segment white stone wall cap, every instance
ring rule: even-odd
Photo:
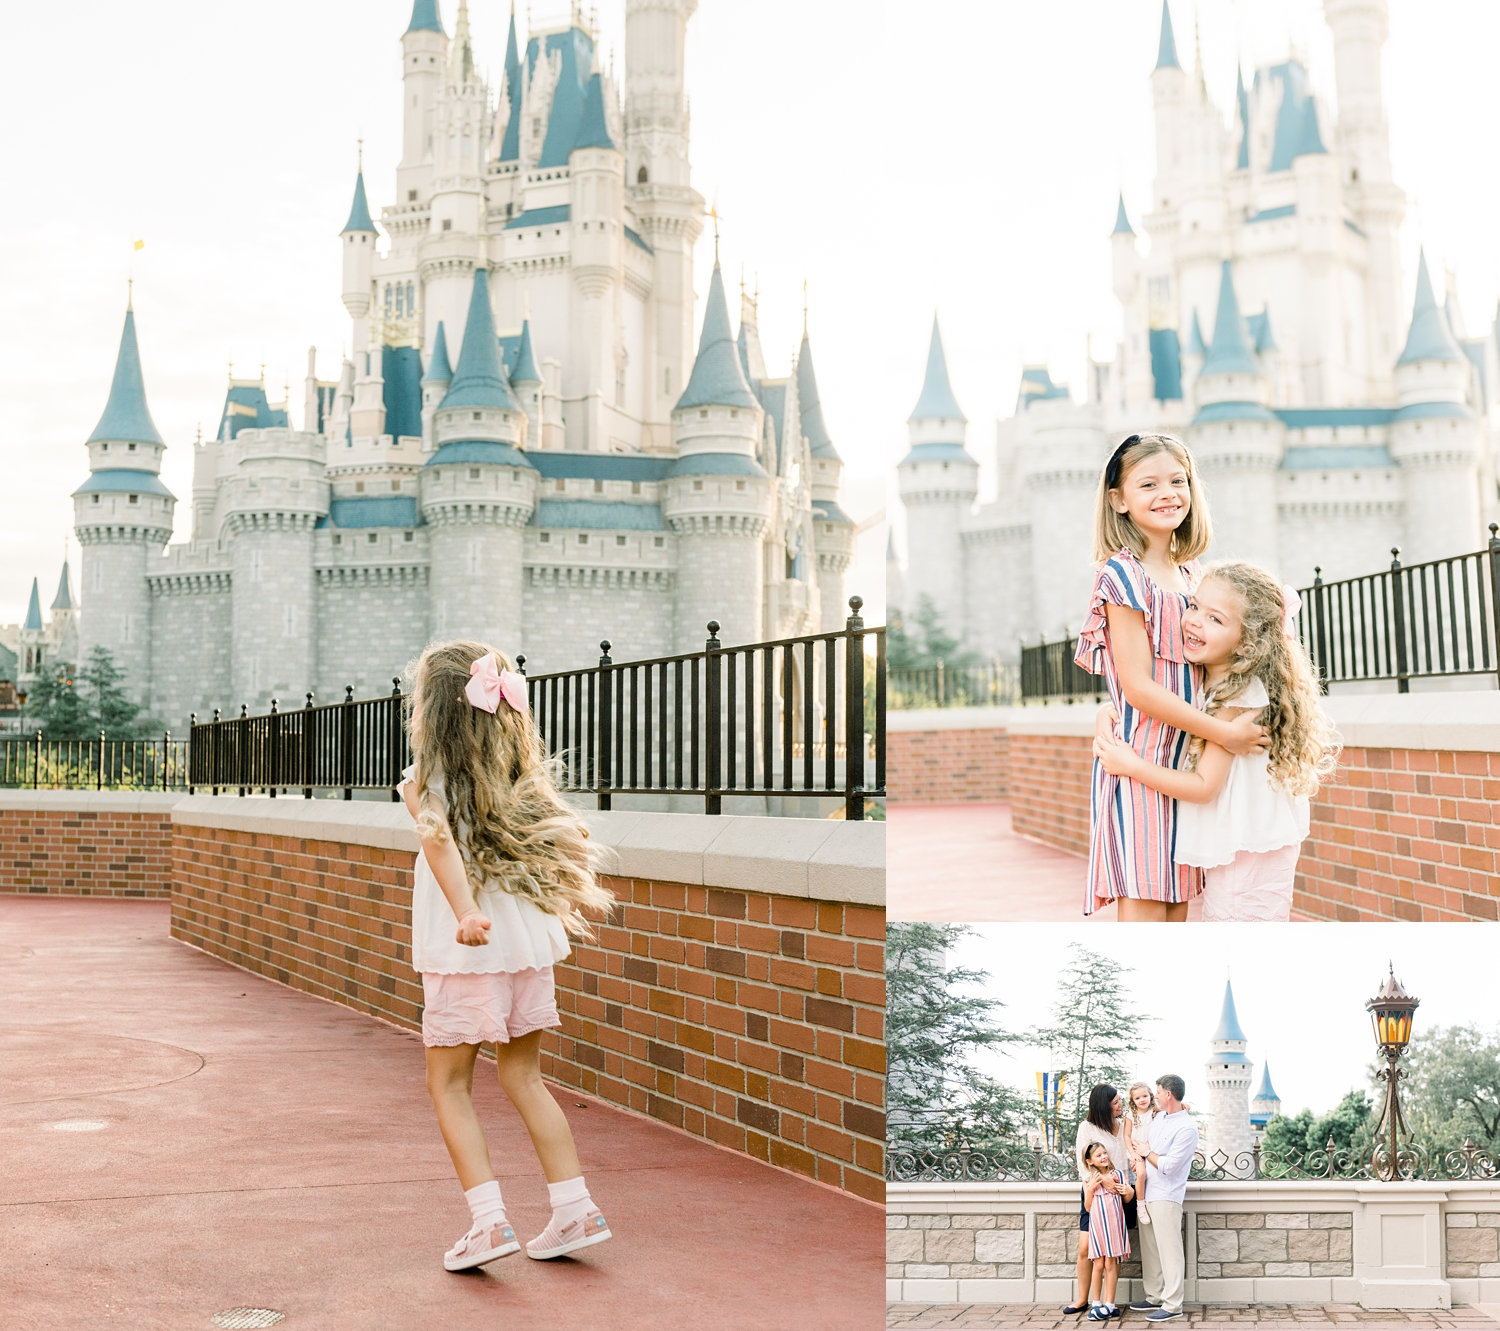
[[[933,708],[887,712],[887,732],[957,731],[972,730],[1008,729],[1013,715],[1023,709],[1006,707],[969,707],[965,708]]]
[[[40,812],[72,812],[167,813],[188,796],[180,792],[140,791],[35,790],[27,789],[0,789],[0,809],[34,810]]]
[[[1207,1180],[1188,1183],[1187,1202],[1195,1210],[1217,1207],[1246,1211],[1324,1209],[1332,1202],[1350,1207],[1377,1208],[1384,1213],[1409,1207],[1418,1210],[1444,1200],[1455,1206],[1488,1206],[1500,1197],[1500,1181],[1429,1181],[1390,1183],[1367,1180],[1303,1180],[1297,1181]],[[1077,1196],[1077,1180],[1013,1182],[887,1182],[886,1207],[891,1214],[954,1213],[981,1213],[1057,1204],[1060,1199]]]
[[[612,852],[607,871],[618,876],[879,906],[884,904],[884,825],[830,820],[621,811],[589,811],[584,815],[592,835]],[[360,844],[415,853],[419,844],[412,819],[401,803],[203,795],[180,798],[171,810],[173,824]]]
[[[1061,703],[1011,709],[1010,733],[1027,735],[1092,737],[1095,731],[1100,703],[1095,701],[1072,703]]]

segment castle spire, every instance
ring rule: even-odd
[[[1123,197],[1123,191],[1121,190],[1118,198],[1117,215],[1112,235],[1129,235],[1134,236],[1134,231],[1129,221]]]
[[[1251,352],[1233,283],[1230,261],[1224,260],[1221,266],[1221,284],[1212,343],[1200,373],[1206,375],[1217,373],[1233,373],[1259,375],[1261,371]]]
[[[1236,104],[1241,136],[1236,163],[1236,169],[1242,170],[1249,168],[1249,155],[1250,135],[1248,97],[1244,82],[1242,69],[1237,59],[1237,77]]]
[[[936,313],[933,322],[929,353],[923,388],[917,403],[908,419],[908,423],[920,420],[948,420],[967,422],[951,390],[946,360]]]
[[[510,376],[512,384],[543,382],[535,359],[529,319],[524,319],[514,369]]]
[[[504,67],[505,77],[505,94],[508,104],[508,117],[502,141],[499,161],[518,161],[522,94],[523,90],[522,69],[518,46],[514,3],[511,5],[507,44]]]
[[[41,615],[38,581],[34,576],[26,618],[22,626],[25,631],[41,631],[44,627]]]
[[[823,418],[809,338],[805,328],[798,355],[796,371],[798,403],[803,435],[808,439],[811,456],[835,460],[839,458]]]
[[[105,410],[87,441],[121,441],[162,445],[163,441],[153,421],[147,405],[135,325],[134,309],[126,312],[113,380]]]
[[[1269,1066],[1268,1062],[1263,1065],[1262,1076],[1259,1086],[1253,1098],[1257,1100],[1275,1101],[1279,1102],[1280,1098],[1275,1091],[1269,1075]]]
[[[339,234],[343,235],[352,232],[361,232],[376,233],[376,228],[371,218],[368,206],[361,165],[357,172],[356,183],[349,218]]]
[[[746,381],[731,328],[720,266],[716,263],[713,270],[697,355],[685,390],[675,405],[674,410],[692,407],[719,405],[754,408],[759,405]]]
[[[65,558],[63,565],[58,589],[50,608],[54,610],[71,610],[75,608],[73,603],[69,565]]]
[[[1158,58],[1155,69],[1172,68],[1181,69],[1177,53],[1168,0],[1163,0]]]
[[[1246,1037],[1240,1027],[1234,1001],[1231,982],[1226,980],[1224,997],[1219,1024],[1213,1036],[1214,1042],[1246,1042]]]
[[[439,0],[414,0],[411,17],[407,31],[431,31],[444,33],[439,11]]]
[[[452,380],[452,374],[446,342],[445,323],[440,320],[437,325],[433,347],[422,382],[442,383],[447,384]]]
[[[1419,251],[1419,266],[1413,310],[1407,342],[1396,364],[1401,365],[1421,361],[1458,361],[1464,358],[1454,339],[1446,317],[1436,301],[1426,261],[1425,248]]]
[[[1197,309],[1193,311],[1189,340],[1187,349],[1188,353],[1200,356],[1205,356],[1207,351],[1206,345],[1202,335],[1201,326]]]
[[[601,75],[596,71],[590,78],[585,93],[584,106],[578,136],[573,146],[574,150],[586,148],[597,148],[614,149],[614,144],[607,128],[604,109]]]
[[[449,57],[449,83],[462,88],[473,83],[475,67],[470,33],[467,0],[459,0],[458,12]]]
[[[470,303],[458,363],[447,392],[439,405],[440,409],[456,407],[491,407],[520,413],[521,409],[507,384],[499,359],[498,344],[490,301],[487,268],[475,267]]]

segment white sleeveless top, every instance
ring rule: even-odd
[[[1266,754],[1233,757],[1225,782],[1216,800],[1206,804],[1178,802],[1175,859],[1180,863],[1207,869],[1227,865],[1240,853],[1262,853],[1301,843],[1309,834],[1309,799],[1305,796],[1292,796],[1271,784]],[[1260,678],[1252,678],[1247,688],[1228,705],[1259,710],[1271,701]]]
[[[417,972],[445,974],[473,974],[511,972],[548,967],[570,955],[570,946],[562,920],[530,901],[489,882],[475,897],[480,910],[490,921],[489,942],[479,947],[464,946],[456,941],[458,920],[420,850],[415,863],[412,910],[412,963]],[[429,793],[446,809],[442,774],[435,774],[429,783]],[[414,764],[403,772],[404,779],[414,782]],[[462,847],[465,829],[461,823],[455,834]]]

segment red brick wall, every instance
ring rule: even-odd
[[[0,808],[0,892],[58,895],[164,898],[170,895],[170,811],[132,812],[105,809],[89,810]]]
[[[908,803],[937,803],[1002,800],[1009,795],[1009,742],[1004,728],[911,731],[887,730],[887,786],[891,802]]]
[[[1497,920],[1500,908],[1500,753],[1350,748],[1343,751],[1338,781],[1322,789],[1313,804],[1310,836],[1302,849],[1294,901],[1297,912],[1323,920]]]
[[[884,913],[877,908],[640,880],[610,879],[622,907],[593,942],[576,945],[570,961],[555,969],[563,1027],[544,1042],[543,1070],[549,1077],[693,1133],[876,1201],[883,1200]],[[408,1027],[420,1027],[423,991],[409,959],[412,853],[277,835],[177,826],[173,840],[172,935],[245,968]]]
[[[1090,790],[1092,767],[1092,739],[1084,737],[1024,734],[1013,734],[1010,739],[1011,809],[1014,831],[1079,855],[1088,855]]]

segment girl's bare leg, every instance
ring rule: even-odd
[[[462,1187],[466,1191],[496,1178],[490,1163],[487,1144],[472,1103],[472,1074],[479,1046],[461,1045],[453,1047],[427,1047],[426,1052],[426,1083],[437,1115],[441,1133]]]
[[[1163,902],[1121,897],[1117,899],[1117,920],[1125,923],[1146,922],[1163,922],[1169,918],[1168,911],[1175,908]],[[1183,914],[1181,918],[1185,918],[1186,910],[1185,904],[1182,908]]]
[[[1108,1304],[1113,1304],[1115,1300],[1119,1270],[1119,1262],[1117,1258],[1110,1257],[1103,1259],[1102,1301]]]
[[[1164,919],[1168,922],[1186,922],[1188,915],[1188,902],[1172,903],[1166,905]]]
[[[1106,1259],[1094,1259],[1091,1264],[1091,1277],[1089,1291],[1089,1304],[1097,1303],[1100,1298],[1100,1291]]]
[[[501,1087],[522,1118],[549,1183],[557,1183],[579,1177],[582,1173],[571,1132],[565,1116],[543,1081],[540,1072],[539,1057],[542,1032],[536,1031],[497,1046],[497,1069]]]

